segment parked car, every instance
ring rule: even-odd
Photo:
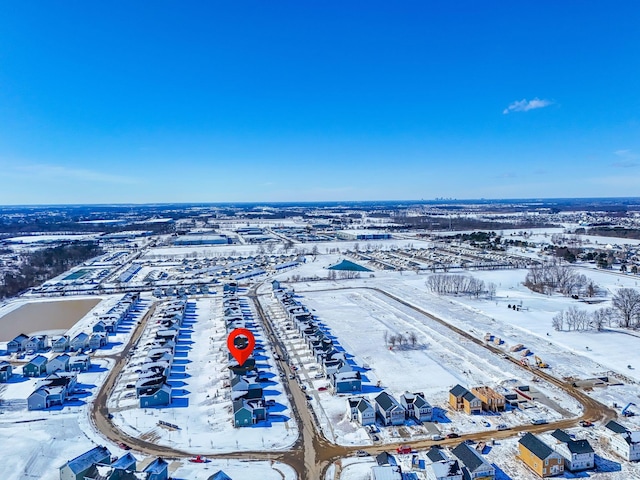
[[[122,442],[118,444],[118,447],[124,450],[129,450],[132,448],[126,444],[127,443]]]
[[[460,435],[454,432],[452,432],[448,434],[447,433],[446,438],[450,439],[457,438],[460,436]]]
[[[369,453],[363,450],[357,450],[356,453],[358,457],[365,457],[370,455]]]
[[[412,449],[411,447],[406,445],[399,446],[396,450],[398,454],[407,454],[412,453]]]
[[[500,424],[496,426],[497,430],[507,430],[508,428],[509,427],[505,424]]]
[[[327,389],[327,387],[326,386],[322,386],[317,389],[319,391],[326,391]]]

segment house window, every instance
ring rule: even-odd
[[[549,462],[549,460],[547,459],[545,459],[545,466],[548,466]]]

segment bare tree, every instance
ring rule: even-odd
[[[628,288],[621,288],[612,298],[612,305],[617,311],[621,319],[620,326],[627,328],[631,327],[634,321],[637,321],[640,314],[640,295],[636,290]]]
[[[591,313],[591,323],[593,327],[598,331],[602,331],[605,325],[610,325],[613,314],[612,310],[609,308],[601,308]]]
[[[417,342],[417,336],[415,332],[413,331],[412,330],[409,334],[409,340],[411,343],[412,347],[415,347]]]
[[[555,315],[552,319],[552,327],[557,331],[562,331],[564,327],[564,313],[565,312],[561,311]]]
[[[383,338],[386,346],[387,345],[388,347],[389,341],[389,331],[387,330],[384,331]]]

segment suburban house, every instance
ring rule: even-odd
[[[351,397],[348,399],[349,415],[351,421],[356,421],[363,426],[375,423],[375,409],[369,400],[364,397]]]
[[[158,457],[143,469],[143,473],[148,474],[148,480],[168,480],[168,463],[163,458]]]
[[[567,433],[557,428],[551,435],[558,443],[552,447],[564,457],[565,469],[571,471],[579,471],[594,468],[595,462],[595,454],[593,449],[586,439],[576,440],[572,439]]]
[[[33,351],[34,352],[43,351],[46,349],[47,337],[46,335],[36,335],[29,338],[25,345],[25,349],[29,352]]]
[[[421,422],[430,421],[432,420],[433,410],[432,406],[424,399],[424,394],[419,392],[413,393],[405,392],[400,398],[400,402],[407,412],[407,418],[411,417]]]
[[[458,384],[449,391],[449,402],[452,408],[457,411],[463,411],[468,414],[476,414],[482,412],[482,402],[472,393],[465,388]]]
[[[260,399],[252,400],[240,399],[233,401],[234,427],[238,427],[249,426],[266,419],[268,414],[264,401]]]
[[[69,346],[70,350],[75,351],[82,350],[88,348],[89,344],[89,335],[83,332],[81,332],[74,337],[70,342]]]
[[[526,433],[519,441],[519,457],[528,467],[541,477],[547,477],[564,474],[564,458],[536,436],[530,433]]]
[[[465,480],[493,480],[495,477],[495,468],[482,457],[476,450],[465,443],[460,443],[450,452],[460,461],[463,466]]]
[[[87,355],[82,354],[78,354],[71,357],[69,361],[69,371],[75,371],[82,372],[86,371],[90,368],[91,364],[90,357]]]
[[[380,392],[373,400],[376,411],[384,425],[401,425],[405,423],[406,411],[395,398],[386,392]]]
[[[7,352],[10,353],[24,352],[26,349],[26,345],[29,340],[28,336],[24,334],[20,334],[13,339],[7,342]]]
[[[27,406],[28,410],[43,410],[55,405],[63,405],[66,395],[66,388],[63,386],[41,386],[34,391],[27,399]]]
[[[348,372],[338,372],[331,375],[330,380],[334,394],[349,393],[361,391],[362,385],[361,376],[359,372],[350,371]]]
[[[47,358],[42,355],[38,355],[29,362],[23,366],[23,376],[28,377],[38,377],[47,373]]]
[[[89,337],[88,344],[89,348],[95,350],[107,345],[108,340],[107,339],[107,334],[102,332],[93,332]]]
[[[481,401],[483,410],[487,411],[496,412],[504,411],[505,409],[506,400],[504,396],[491,388],[486,386],[481,386],[479,387],[472,388],[471,392]]]
[[[69,337],[65,335],[61,336],[52,338],[51,343],[52,351],[57,353],[61,353],[66,352],[69,348]]]
[[[154,407],[161,406],[166,406],[170,404],[172,400],[172,390],[170,385],[164,383],[159,386],[147,389],[139,394],[139,402],[140,408]]]
[[[137,459],[128,451],[127,453],[120,457],[114,462],[110,465],[114,468],[126,471],[127,470],[132,471],[136,470]]]
[[[58,371],[68,371],[70,370],[69,366],[70,356],[65,353],[57,355],[49,360],[46,366],[46,370],[47,374],[49,374]]]
[[[5,361],[0,361],[0,383],[7,383],[11,377],[12,375],[12,365],[9,363]]]
[[[107,333],[106,325],[105,321],[101,320],[98,320],[93,326],[91,331],[95,333],[99,332],[103,333]]]
[[[617,422],[610,420],[605,426],[604,433],[609,442],[609,444],[616,454],[629,461],[635,461],[640,460],[640,431],[631,431]]]
[[[69,461],[59,468],[60,476],[60,480],[84,480],[85,474],[89,473],[95,464],[102,464],[109,465],[111,462],[111,453],[105,446],[98,446],[90,450]]]

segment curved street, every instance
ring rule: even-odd
[[[286,377],[282,384],[290,400],[292,413],[299,427],[300,436],[291,448],[283,451],[247,451],[206,455],[210,458],[256,460],[275,460],[288,464],[298,473],[300,480],[315,480],[323,478],[328,467],[338,459],[352,455],[360,448],[372,454],[394,449],[402,443],[391,443],[370,447],[355,446],[351,447],[334,444],[324,437],[315,420],[304,394],[297,382]],[[105,437],[116,444],[123,441],[144,454],[175,458],[186,458],[200,453],[195,451],[186,451],[153,443],[124,433],[112,423],[107,407],[108,398],[131,350],[135,346],[158,303],[154,303],[136,327],[128,344],[121,353],[105,358],[111,358],[115,363],[97,394],[90,413],[92,423]],[[452,445],[468,439],[479,441],[508,438],[521,431],[542,432],[557,428],[568,428],[576,426],[580,420],[599,421],[604,422],[617,416],[615,411],[566,382],[538,369],[526,369],[527,373],[535,375],[563,390],[584,406],[582,416],[557,421],[542,425],[524,425],[501,431],[492,430],[462,435],[458,438],[441,441],[424,440],[410,441],[413,448],[427,448],[435,444]],[[439,323],[464,338],[485,348],[498,355],[501,351],[466,332],[382,289],[370,287],[341,287],[327,290],[336,290],[369,288]],[[252,301],[266,331],[267,336],[281,359],[277,361],[280,371],[286,373],[286,350],[281,340],[276,334],[270,319],[264,311],[257,294],[258,284],[250,289],[248,296]],[[511,362],[524,369],[515,359],[510,358]]]

